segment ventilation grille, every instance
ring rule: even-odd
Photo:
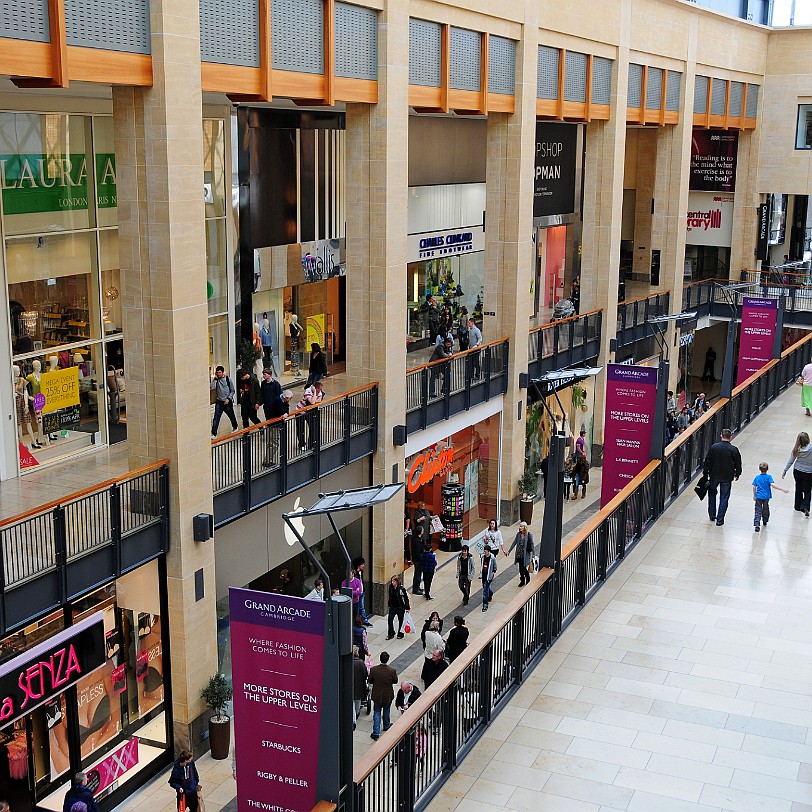
[[[682,73],[674,71],[669,71],[667,76],[666,99],[666,105],[665,109],[668,111],[680,111],[680,97]]]
[[[65,5],[66,31],[66,41],[68,45],[109,50],[113,51],[145,54],[150,52],[149,6],[148,0],[66,0]]]
[[[661,109],[662,95],[662,86],[663,70],[655,67],[649,67],[647,73],[646,100],[646,108],[656,110]]]
[[[709,77],[698,75],[695,78],[694,105],[694,114],[705,114],[707,111],[708,93]]]
[[[377,14],[374,10],[338,2],[335,5],[335,73],[337,77],[371,80],[377,80]]]
[[[272,6],[273,34],[272,49],[274,69],[322,75],[324,62],[323,45],[323,9],[321,0],[273,0]]]
[[[554,100],[558,98],[559,72],[559,49],[543,46],[539,46],[537,69],[537,98]]]
[[[592,103],[600,105],[609,105],[611,101],[612,60],[595,56],[593,60],[592,93]]]
[[[586,96],[587,64],[587,55],[582,53],[567,51],[565,55],[565,77],[564,100],[570,102],[586,102]]]
[[[729,115],[733,117],[740,117],[742,114],[742,107],[744,88],[744,84],[740,82],[731,82],[729,109]]]
[[[441,26],[436,23],[415,19],[410,19],[409,64],[409,84],[431,87],[441,87],[441,59],[442,43]]]
[[[457,90],[480,91],[481,38],[479,33],[474,31],[452,27],[450,33],[450,75],[449,88]]]
[[[489,40],[488,93],[513,95],[515,91],[515,71],[516,43],[512,40],[495,36],[491,36]]]
[[[629,63],[627,107],[632,108],[640,108],[642,99],[642,81],[643,67],[635,63]]]
[[[725,111],[726,93],[726,81],[719,79],[712,79],[711,114],[715,116],[723,116]]]
[[[49,42],[48,0],[32,0],[24,4],[16,0],[0,0],[0,37],[6,38],[40,42]]]
[[[746,107],[746,118],[757,118],[758,114],[759,85],[748,84]]]
[[[200,41],[201,59],[205,62],[253,67],[260,67],[259,48],[259,14],[257,0],[200,0]]]

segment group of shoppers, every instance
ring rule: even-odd
[[[453,344],[454,340],[453,331],[439,332],[434,340],[434,349],[429,360],[429,396],[433,398],[437,397],[437,380],[443,375],[442,391],[447,388],[449,369],[448,364],[434,363],[450,359],[454,353]],[[458,330],[458,335],[460,343],[460,351],[474,350],[482,346],[483,339],[481,331],[472,318],[468,318],[466,328]],[[481,378],[481,352],[469,352],[470,378],[474,380]]]

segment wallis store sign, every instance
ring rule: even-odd
[[[2,193],[4,214],[8,215],[38,213],[72,210],[84,210],[88,208],[88,156],[82,153],[72,154],[0,154],[0,189]],[[115,157],[112,153],[98,153],[95,158],[95,173],[97,193],[97,204],[99,208],[113,208],[117,206],[117,195]]]
[[[103,612],[98,612],[70,627],[3,664],[0,668],[0,728],[38,707],[78,682],[83,677],[105,663],[105,646]]]

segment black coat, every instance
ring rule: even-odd
[[[70,812],[71,806],[79,800],[85,803],[89,812],[100,812],[99,807],[96,802],[92,791],[86,786],[73,786],[66,794],[63,805],[63,812]]]
[[[403,690],[399,689],[396,695],[395,703],[395,707],[401,711],[405,710],[404,705],[405,699]],[[413,704],[421,696],[421,692],[416,685],[412,684],[412,690],[409,696],[409,705]]]
[[[174,762],[168,783],[172,787],[178,792],[183,792],[187,794],[196,794],[199,786],[199,775],[194,760],[184,767],[178,759]]]
[[[397,589],[390,583],[388,589],[388,607],[400,611],[404,611],[410,609],[410,604],[407,592],[403,585],[399,585]]]
[[[445,654],[449,661],[452,661],[464,651],[468,644],[469,630],[466,626],[456,626],[450,630],[446,643]]]
[[[722,481],[731,482],[742,474],[742,462],[739,449],[730,442],[720,441],[712,445],[704,461],[703,472],[713,481]]]
[[[282,401],[282,387],[278,380],[273,379],[270,381],[263,381],[260,386],[266,421],[281,416],[289,411],[289,404]]]
[[[363,700],[366,695],[366,691],[368,672],[365,664],[363,660],[358,658],[353,658],[353,698],[356,700]]]
[[[309,372],[309,376],[312,383],[320,380],[328,375],[327,363],[323,352],[319,352],[317,356],[313,351],[310,355]]]

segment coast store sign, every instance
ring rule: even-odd
[[[407,235],[407,262],[411,262],[484,251],[485,243],[484,226],[479,225],[450,230]]]
[[[686,244],[699,245],[730,247],[732,240],[732,230],[734,197],[729,195],[715,195],[711,193],[689,192],[688,209],[686,221]]]
[[[88,158],[84,153],[72,154],[0,154],[0,188],[2,192],[3,208],[5,215],[40,213],[71,210],[84,210],[88,208]],[[117,195],[115,157],[112,153],[98,153],[95,160],[95,171],[97,194],[98,208],[113,208],[117,206]]]

